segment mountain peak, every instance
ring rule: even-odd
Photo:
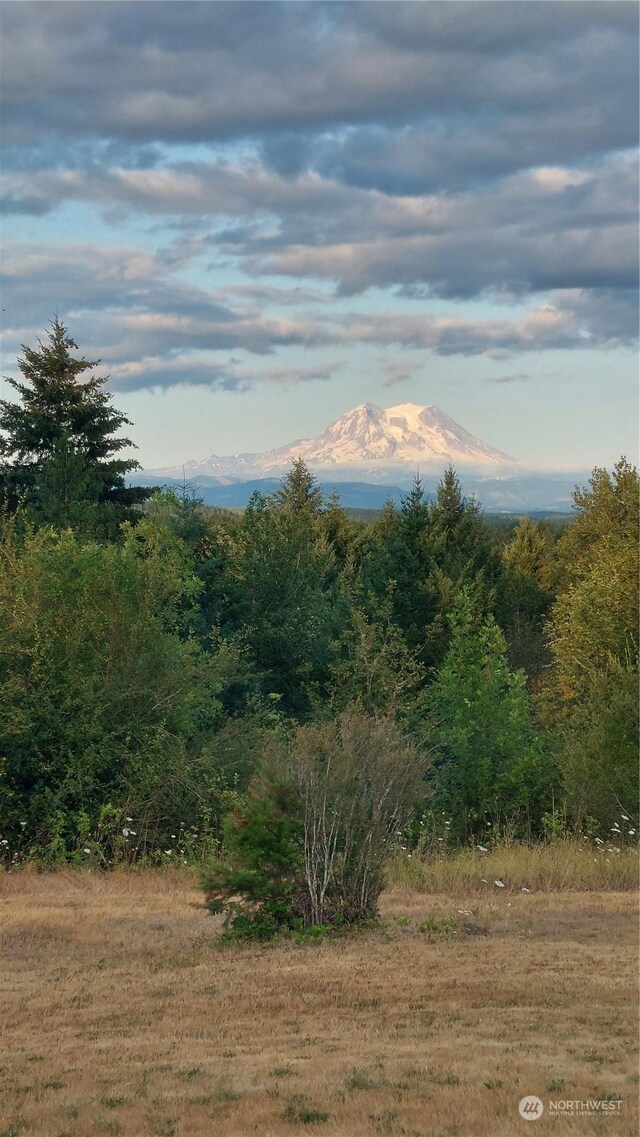
[[[399,414],[405,414],[407,415],[418,414],[426,410],[440,413],[439,408],[434,405],[422,405],[411,403],[405,403],[396,405],[385,410],[386,415]]]
[[[385,409],[372,402],[364,402],[335,420],[315,439],[298,441],[277,449],[259,454],[244,454],[222,459],[214,455],[202,462],[188,464],[185,468],[186,475],[201,474],[250,477],[283,474],[295,458],[302,458],[311,469],[319,473],[328,472],[334,477],[350,480],[361,475],[378,477],[415,471],[417,464],[423,470],[440,472],[449,462],[470,472],[495,471],[516,461],[472,435],[435,405],[400,404]],[[171,474],[170,468],[159,472]]]
[[[376,404],[371,402],[367,402],[359,405],[350,412],[346,414],[355,414],[359,412],[365,412],[369,415],[376,417],[384,413],[383,408]]]

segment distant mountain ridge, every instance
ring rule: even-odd
[[[295,459],[302,458],[314,472],[328,475],[335,481],[387,481],[391,478],[405,477],[418,468],[436,473],[449,463],[469,472],[498,474],[518,465],[515,459],[477,438],[434,405],[424,406],[408,403],[384,409],[372,403],[363,403],[332,422],[317,438],[298,440],[282,447],[259,453],[244,453],[228,456],[213,455],[200,461],[188,461],[182,466],[165,467],[148,472],[169,478],[226,477],[247,480],[280,475],[288,470]]]
[[[463,475],[461,479],[463,493],[468,496],[473,495],[487,512],[511,514],[551,512],[570,513],[572,508],[572,494],[577,481],[584,482],[588,475],[570,478],[565,475],[535,475],[490,477]],[[267,496],[274,493],[281,486],[281,479],[277,476],[252,479],[198,475],[190,480],[198,496],[208,505],[231,509],[244,508],[255,491]],[[325,495],[336,494],[344,507],[359,509],[380,509],[388,499],[399,505],[410,489],[410,479],[404,484],[390,484],[359,481],[334,481],[323,477],[321,484]],[[181,492],[185,479],[141,471],[130,476],[131,484],[157,485]],[[434,498],[439,476],[426,475],[422,480],[426,497]]]

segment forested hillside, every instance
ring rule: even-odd
[[[124,417],[114,411],[99,379],[80,385],[81,373],[95,365],[71,356],[75,344],[57,321],[46,344],[24,354],[17,402],[0,404],[3,508],[0,541],[0,829],[5,861],[78,862],[106,866],[148,857],[156,861],[212,857],[233,846],[247,817],[296,845],[297,823],[312,808],[319,778],[343,763],[332,803],[360,801],[361,826],[378,841],[417,841],[433,817],[443,818],[451,842],[480,843],[499,831],[530,839],[571,830],[591,835],[632,832],[637,798],[637,472],[622,458],[611,472],[600,468],[575,495],[575,516],[559,538],[557,528],[526,518],[510,528],[491,526],[473,500],[464,499],[454,469],[445,470],[434,502],[427,502],[419,478],[399,508],[390,504],[372,524],[350,517],[334,499],[326,500],[306,466],[298,460],[273,496],[255,494],[243,514],[208,509],[186,488],[182,494],[125,490],[124,474],[132,464],[117,459]]]

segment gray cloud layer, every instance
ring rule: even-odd
[[[13,179],[13,208],[22,193],[22,208],[38,213],[66,201],[96,202],[105,207],[118,203],[139,212],[173,216],[193,215],[218,228],[210,243],[242,260],[250,272],[331,279],[347,295],[372,286],[427,284],[433,296],[468,297],[492,290],[521,293],[566,287],[632,287],[637,281],[638,262],[634,246],[638,190],[637,161],[628,155],[614,157],[591,169],[544,167],[506,178],[496,187],[454,195],[392,196],[379,191],[351,188],[308,171],[289,180],[257,163],[183,163],[171,169],[42,172]]]
[[[264,3],[191,3],[183,0],[143,3],[33,3],[3,5],[6,131],[18,143],[40,137],[129,139],[138,142],[214,141],[221,139],[358,126],[399,126],[428,116],[453,125],[453,115],[475,118],[478,111],[510,119],[519,111],[525,121],[559,113],[560,123],[570,110],[580,111],[578,135],[589,152],[610,147],[612,135],[622,144],[634,144],[633,122],[620,126],[617,111],[634,107],[637,11],[633,4],[612,2],[484,3]],[[594,99],[594,75],[598,80],[598,99]],[[583,113],[601,103],[598,114]]]
[[[166,245],[153,254],[125,245],[14,249],[6,254],[4,291],[9,349],[57,309],[81,322],[81,330],[114,367],[114,381],[133,385],[202,382],[243,387],[254,375],[197,354],[243,350],[259,356],[289,346],[400,344],[409,350],[496,355],[551,348],[610,347],[632,344],[637,333],[637,6],[626,2],[415,2],[207,3],[144,1],[135,3],[22,3],[2,7],[5,212],[37,222],[68,204],[90,205],[115,227],[129,217],[158,225]],[[469,320],[456,315],[457,300],[529,301],[529,313],[511,320]],[[208,263],[213,270],[229,264],[255,281],[227,289],[186,284],[187,272]],[[389,315],[343,317],[348,298],[374,287],[389,291]],[[274,382],[325,376],[322,368],[262,370]],[[424,301],[424,313],[411,317],[401,310],[407,297]],[[451,302],[451,316],[429,314],[433,298]],[[337,302],[309,280],[337,290]],[[166,225],[183,237],[169,241]]]
[[[23,244],[9,247],[4,258],[2,291],[12,327],[4,336],[6,352],[15,355],[38,321],[52,306],[72,315],[73,329],[88,354],[104,358],[116,387],[129,389],[177,385],[184,382],[241,390],[260,380],[282,383],[327,379],[339,365],[298,367],[264,366],[256,371],[228,358],[231,351],[243,351],[254,356],[268,356],[280,347],[339,348],[344,352],[359,344],[394,345],[410,351],[432,351],[438,354],[486,355],[498,359],[517,353],[555,348],[616,347],[631,343],[637,334],[637,307],[633,290],[559,290],[519,318],[473,320],[457,316],[372,312],[344,314],[313,293],[267,287],[231,288],[222,303],[219,289],[208,291],[185,283],[176,272],[183,265],[179,244],[161,257],[128,247],[114,247],[100,253],[91,245],[51,247],[44,253],[37,247]],[[406,365],[388,368],[388,384],[409,378],[414,360]],[[285,315],[265,315],[265,304],[284,309]],[[203,353],[218,353],[216,364]]]

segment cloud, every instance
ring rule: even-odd
[[[26,2],[2,6],[2,89],[6,227],[34,233],[32,241],[8,247],[4,263],[5,350],[18,352],[58,309],[88,355],[103,357],[114,388],[163,388],[188,383],[241,392],[260,382],[280,384],[325,381],[339,366],[315,359],[299,368],[300,349],[327,349],[355,367],[362,346],[395,347],[405,353],[383,373],[385,386],[412,380],[416,351],[503,359],[534,351],[633,347],[638,336],[637,280],[637,8],[625,2],[392,2],[189,2]],[[51,239],[74,212],[99,224],[102,242]],[[515,369],[488,382],[514,382],[525,375]],[[518,315],[503,315],[515,301]]]
[[[352,295],[368,288],[425,285],[425,295],[468,298],[490,292],[526,293],[561,288],[636,286],[638,269],[635,245],[637,228],[637,162],[628,156],[619,156],[596,169],[545,168],[508,178],[490,190],[449,196],[391,197],[372,191],[360,191],[359,208],[341,209],[337,200],[322,231],[309,226],[313,238],[302,243],[296,230],[295,212],[285,220],[278,236],[263,240],[259,235],[245,238],[238,251],[245,256],[250,271],[336,281],[342,295]]]
[[[638,135],[637,120],[627,113],[622,96],[612,103],[605,99],[589,108],[589,114],[576,114],[576,108],[561,101],[527,117],[515,110],[499,117],[477,108],[474,114],[454,123],[432,115],[424,121],[393,126],[363,125],[344,131],[327,133],[312,139],[289,135],[265,138],[261,152],[267,165],[290,178],[308,169],[356,188],[377,189],[385,193],[415,195],[476,189],[519,171],[542,166],[598,160],[598,156],[635,147]]]
[[[288,180],[252,160],[247,162],[187,163],[171,168],[83,173],[79,171],[43,171],[27,178],[21,175],[10,184],[14,206],[21,191],[26,197],[26,210],[38,212],[63,201],[95,202],[108,207],[115,202],[136,210],[173,216],[193,213],[201,219],[207,235],[199,239],[226,256],[234,258],[249,274],[322,279],[337,284],[341,295],[351,295],[373,286],[411,288],[422,285],[430,297],[467,298],[493,292],[522,294],[560,288],[626,288],[636,285],[638,272],[636,249],[638,178],[637,162],[630,155],[618,155],[593,168],[543,167],[506,178],[490,189],[454,195],[394,196],[374,190],[353,189],[310,172]]]
[[[427,313],[418,315],[373,313],[350,319],[344,331],[347,342],[386,344],[415,349],[431,350],[440,355],[476,355],[485,354],[491,358],[504,358],[515,353],[555,349],[574,349],[595,346],[611,348],[634,345],[638,331],[638,315],[633,291],[621,298],[615,294],[602,293],[597,297],[578,290],[552,294],[549,302],[528,311],[517,320],[498,319],[472,320],[457,316],[437,316]]]
[[[89,244],[42,247],[24,242],[10,245],[4,258],[2,287],[6,327],[3,337],[4,358],[13,360],[57,309],[89,357],[101,358],[115,388],[174,387],[181,382],[242,391],[259,381],[288,384],[328,379],[339,364],[292,366],[279,357],[290,348],[340,348],[346,363],[354,349],[370,344],[450,355],[483,355],[496,359],[539,350],[634,346],[638,338],[638,309],[634,289],[555,289],[517,318],[473,319],[456,312],[433,314],[426,299],[424,313],[350,311],[346,302],[331,305],[326,295],[308,288],[242,285],[208,290],[185,282],[182,271],[202,255],[201,241],[181,238],[154,252],[127,245],[97,247]],[[409,380],[416,364],[403,361],[387,366],[385,386]],[[231,359],[229,354],[240,351],[265,360],[257,369]],[[277,363],[266,362],[277,353]]]
[[[411,379],[413,374],[413,368],[402,365],[389,365],[386,369],[386,374],[383,385],[386,387],[405,382]]]
[[[205,387],[211,390],[223,390],[239,392],[248,391],[257,384],[270,383],[287,386],[316,381],[328,381],[338,365],[334,364],[321,368],[266,368],[258,371],[240,367],[232,358],[226,365],[195,354],[188,353],[182,356],[168,359],[158,356],[118,364],[110,370],[109,380],[112,389],[122,391],[167,389],[185,384]]]
[[[152,390],[164,390],[183,385],[192,385],[205,387],[211,390],[246,391],[252,384],[243,380],[232,367],[227,367],[197,355],[187,354],[182,356],[168,359],[161,356],[149,356],[118,364],[110,369],[109,378],[109,386],[113,389],[119,391]]]
[[[497,384],[510,384],[516,382],[526,381],[530,378],[528,374],[521,372],[516,374],[511,374],[496,376],[486,379],[486,383]]]
[[[638,16],[634,6],[626,3],[546,3],[543,19],[535,6],[511,3],[390,3],[193,3],[186,0],[168,0],[162,4],[118,3],[29,3],[5,5],[3,13],[4,114],[7,140],[28,146],[44,138],[129,140],[142,144],[193,142],[345,129],[373,123],[390,126],[431,116],[452,124],[480,109],[498,118],[517,110],[527,125],[546,109],[561,106],[583,113],[604,102],[612,127],[621,101],[635,106],[634,66]],[[600,147],[606,125],[600,113],[590,128]]]
[[[257,2],[77,2],[4,4],[2,44],[3,155],[5,227],[34,233],[32,243],[9,246],[4,261],[8,352],[31,340],[57,307],[89,354],[103,356],[116,384],[160,387],[187,382],[242,391],[254,382],[293,383],[326,378],[326,366],[290,367],[289,348],[331,348],[346,353],[368,344],[499,359],[539,350],[626,347],[637,343],[637,7],[617,0],[549,0],[545,5],[496,2]],[[86,217],[114,230],[115,242],[66,244],[50,235],[80,207]],[[410,380],[412,370],[402,362],[386,370],[386,385]],[[231,352],[255,357],[255,367],[229,362]],[[476,318],[472,305],[487,313],[497,299],[500,316]],[[145,232],[143,249],[120,232]],[[513,318],[503,315],[510,302],[519,305]]]
[[[169,374],[177,384],[191,367],[189,382],[210,382],[211,365],[195,360],[182,367],[180,357],[192,358],[194,352],[227,352],[239,349],[258,356],[268,356],[280,347],[296,346],[309,347],[331,342],[332,337],[320,321],[290,313],[265,316],[254,301],[230,292],[227,303],[220,302],[220,293],[189,284],[177,274],[200,249],[179,241],[154,254],[131,246],[96,247],[90,244],[53,246],[43,250],[39,245],[16,243],[8,248],[3,263],[2,289],[6,329],[3,338],[5,354],[19,353],[21,343],[33,338],[35,329],[44,327],[56,309],[69,325],[86,353],[103,359],[115,378],[128,376],[129,385],[150,375],[149,386],[166,385]],[[250,381],[234,372],[224,376],[237,387]],[[274,381],[292,380],[292,376],[272,375]]]

